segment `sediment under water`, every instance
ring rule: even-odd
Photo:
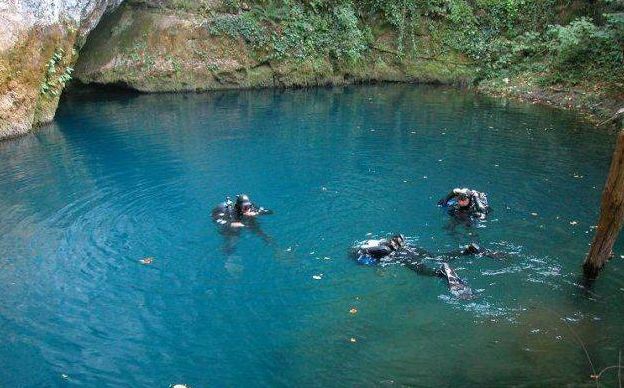
[[[430,386],[585,384],[593,372],[579,341],[586,346],[595,371],[616,363],[624,342],[624,285],[621,240],[615,258],[589,292],[580,285],[580,265],[591,239],[615,136],[587,125],[569,112],[487,98],[449,88],[407,85],[379,85],[326,89],[239,91],[176,95],[140,95],[74,92],[64,98],[54,123],[26,137],[0,144],[0,386],[166,386],[179,382],[192,386],[305,385],[353,385],[408,384]],[[463,302],[450,295],[442,279],[423,277],[398,266],[378,268],[355,265],[346,254],[355,241],[402,231],[412,243],[433,251],[446,251],[471,242],[508,253],[508,259],[466,258],[452,264],[479,296]],[[226,195],[244,192],[275,213],[258,221],[269,242],[245,230],[227,246],[210,219],[210,209]],[[473,227],[454,226],[435,202],[455,185],[487,191],[494,210],[487,222]],[[605,373],[604,382],[615,383],[614,371]],[[153,256],[151,265],[139,262]]]

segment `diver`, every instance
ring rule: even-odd
[[[215,207],[212,211],[212,220],[220,226],[219,231],[223,235],[225,240],[224,251],[227,255],[233,253],[234,249],[234,243],[240,236],[241,229],[245,228],[258,236],[267,243],[272,243],[272,238],[262,231],[256,219],[259,215],[269,215],[273,212],[262,207],[258,207],[250,201],[249,197],[245,194],[241,194],[236,197],[236,201],[232,202],[229,196],[226,200]]]
[[[389,257],[402,248],[406,247],[406,242],[403,235],[399,234],[400,235],[395,235],[388,239],[370,240],[366,240],[360,245],[356,247],[357,261],[361,264],[376,264],[376,261]]]
[[[473,243],[461,249],[442,254],[434,254],[424,249],[407,245],[404,235],[398,234],[387,239],[371,240],[366,240],[352,249],[352,255],[359,264],[368,265],[400,264],[422,275],[446,278],[450,291],[456,296],[463,299],[473,298],[472,290],[465,281],[458,276],[447,262],[462,256],[486,254],[489,253]],[[443,261],[439,268],[434,268],[426,264],[428,258],[437,261]]]
[[[413,257],[424,258],[444,258],[447,262],[463,256],[475,255],[484,256],[499,259],[504,257],[500,252],[484,249],[475,243],[472,243],[462,248],[441,254],[434,254],[422,248],[407,245],[406,239],[402,234],[398,234],[386,239],[377,239],[365,240],[361,244],[354,247],[353,254],[359,264],[370,265],[386,262],[396,262],[396,255],[403,255],[403,250]]]
[[[490,211],[487,194],[466,188],[455,188],[445,197],[437,202],[440,207],[447,207],[449,214],[460,221],[466,221],[470,222],[474,219],[484,220]]]
[[[237,196],[235,204],[231,201],[230,197],[226,197],[226,201],[218,205],[213,209],[212,214],[213,219],[216,223],[234,228],[245,227],[247,222],[254,217],[261,215],[272,214],[272,212],[262,207],[258,207],[252,203],[246,194],[241,194]]]

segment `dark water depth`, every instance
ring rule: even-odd
[[[395,385],[440,386],[527,385],[592,385],[589,375],[618,362],[618,352],[624,349],[624,288],[623,243],[592,291],[583,290],[578,275],[597,219],[599,201],[615,139],[613,135],[593,128],[566,112],[481,97],[452,89],[406,85],[382,85],[324,89],[281,91],[268,90],[178,95],[137,95],[76,93],[63,99],[55,122],[30,136],[0,144],[0,386],[102,386],[165,387],[178,382],[194,387],[245,386],[362,386]],[[434,251],[447,251],[471,242],[509,253],[507,259],[467,258],[453,264],[478,294],[478,299],[463,302],[452,297],[441,279],[422,277],[398,265],[381,268],[357,266],[346,254],[355,241],[402,231],[412,243]],[[259,221],[269,243],[247,229],[228,247],[210,219],[210,209],[227,194],[249,193],[256,202],[276,212]],[[435,201],[456,185],[488,191],[494,213],[479,227],[453,227]],[[616,370],[603,374],[606,386],[616,384]],[[154,257],[150,265],[139,263],[144,257]]]

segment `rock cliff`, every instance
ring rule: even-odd
[[[469,67],[455,56],[449,54],[427,59],[410,57],[398,58],[396,51],[396,32],[380,29],[371,34],[373,50],[367,50],[357,62],[351,62],[326,54],[299,56],[295,53],[300,47],[289,47],[283,55],[277,56],[275,50],[267,53],[266,46],[279,46],[274,40],[288,38],[288,31],[279,31],[279,27],[254,24],[263,8],[254,8],[244,3],[229,8],[226,1],[198,2],[204,6],[185,6],[182,2],[162,0],[130,0],[102,21],[93,32],[81,53],[76,69],[76,78],[84,83],[113,84],[146,92],[195,91],[240,88],[333,85],[364,81],[417,81],[451,83],[468,81],[473,75]]]
[[[118,6],[123,0],[9,0],[0,2],[0,139],[16,136],[26,133],[35,125],[52,120],[61,93],[65,84],[71,77],[78,50],[88,34],[98,23],[102,15]]]

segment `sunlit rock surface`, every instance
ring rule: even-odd
[[[10,0],[0,2],[0,139],[16,136],[26,133],[34,126],[52,119],[62,90],[71,73],[77,55],[75,49],[82,45],[86,36],[99,21],[103,14],[119,5],[123,0]]]

